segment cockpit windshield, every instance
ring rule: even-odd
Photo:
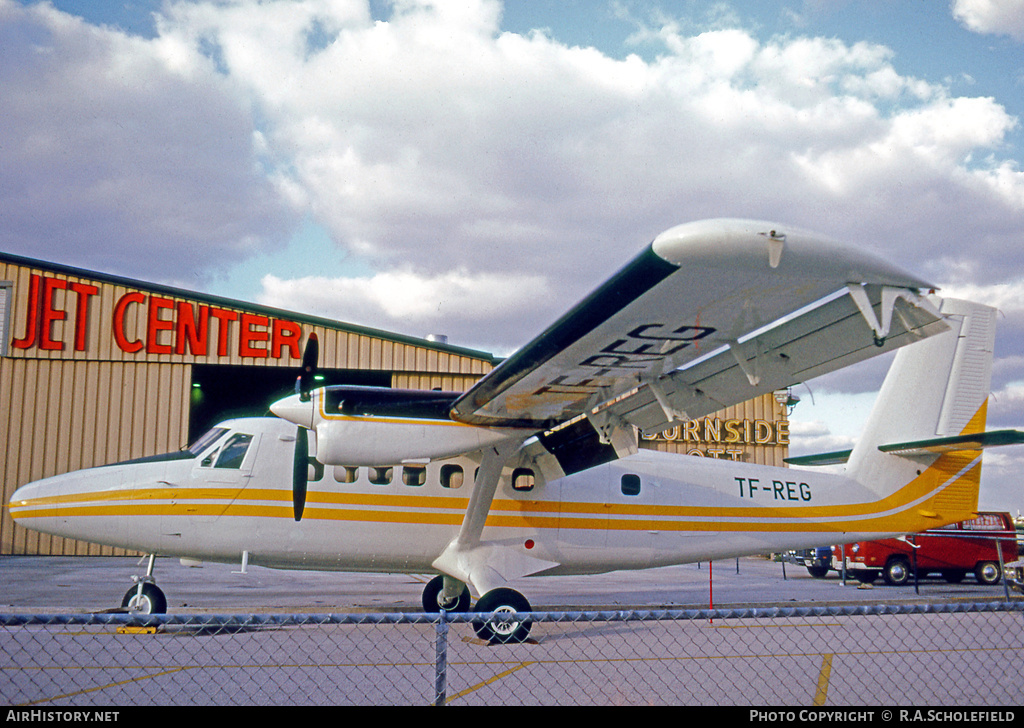
[[[186,449],[194,456],[197,456],[221,437],[229,429],[221,427],[215,427],[208,431]]]

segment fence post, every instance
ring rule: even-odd
[[[436,631],[435,654],[435,706],[444,706],[446,702],[447,662],[447,639],[449,629],[446,610],[441,609],[439,615]]]
[[[999,563],[999,573],[1001,577],[1002,584],[1006,601],[1010,600],[1009,587],[1006,577],[1004,562],[1000,539],[997,537],[995,541],[997,551],[997,555]]]

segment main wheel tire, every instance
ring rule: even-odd
[[[829,570],[828,567],[820,566],[807,566],[808,573],[813,577],[818,579],[825,578],[827,575]]]
[[[492,644],[521,643],[528,638],[531,627],[529,620],[510,619],[512,613],[524,613],[532,611],[530,604],[522,594],[510,588],[497,588],[486,593],[477,602],[474,611],[483,615],[495,614],[491,618],[484,620],[473,620],[473,627],[478,637]]]
[[[422,592],[422,604],[426,613],[438,613],[443,609],[449,612],[468,612],[471,604],[471,597],[468,587],[464,585],[462,591],[457,600],[444,604],[442,597],[443,585],[444,578],[441,574],[429,581]]]
[[[150,582],[142,582],[140,595],[139,585],[131,587],[124,596],[121,606],[128,609],[133,613],[144,614],[166,614],[167,605],[166,598],[162,591],[154,584]]]
[[[900,557],[891,559],[884,568],[883,573],[885,580],[888,584],[896,586],[902,585],[907,583],[911,574],[910,563],[904,558]]]
[[[947,583],[956,584],[962,582],[966,574],[963,570],[946,570],[942,572],[942,576]]]
[[[974,571],[976,579],[979,584],[988,585],[995,585],[1000,583],[1001,579],[999,564],[991,561],[979,562]]]

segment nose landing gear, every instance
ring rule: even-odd
[[[147,573],[143,576],[133,576],[134,586],[127,591],[122,600],[121,607],[134,614],[166,614],[167,604],[166,597],[162,591],[156,584],[153,575],[153,569],[156,555],[152,554],[148,558]]]

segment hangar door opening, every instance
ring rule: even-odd
[[[268,416],[271,403],[294,392],[297,372],[295,368],[235,365],[217,365],[201,364],[192,367],[189,421],[189,443],[193,441],[219,422],[234,417]],[[318,385],[339,384],[391,387],[392,372],[344,369],[319,369],[318,374]]]

